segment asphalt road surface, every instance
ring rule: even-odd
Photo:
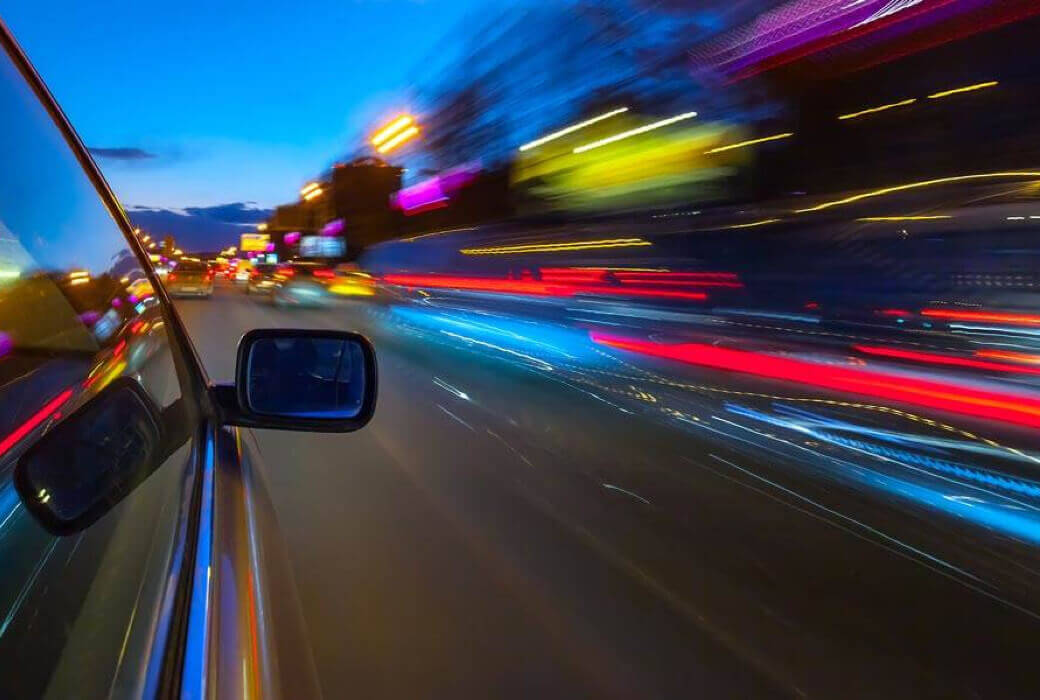
[[[741,429],[736,413],[702,435],[696,416],[718,397],[693,395],[705,375],[654,374],[666,366],[609,358],[599,349],[524,336],[525,346],[507,342],[527,333],[499,323],[493,334],[471,315],[435,318],[410,308],[397,312],[364,300],[344,301],[327,310],[280,309],[231,287],[219,287],[213,299],[176,302],[212,379],[231,381],[238,337],[256,326],[358,329],[374,340],[381,372],[377,415],[365,430],[347,436],[256,431],[272,495],[286,537],[320,676],[327,697],[593,697],[950,696],[1022,691],[1038,681],[1029,653],[1037,636],[1034,564],[1003,544],[988,546],[984,557],[961,520],[934,516],[900,495],[880,497],[865,486],[824,482],[792,449],[775,442],[779,428],[756,434]],[[742,387],[726,379],[729,396]]]

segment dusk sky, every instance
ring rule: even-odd
[[[189,0],[167,4],[120,0],[97,2],[15,0],[4,4],[3,17],[88,145],[108,155],[98,160],[124,205],[177,208],[247,201],[266,207],[293,199],[300,185],[321,171],[333,157],[351,151],[378,122],[409,106],[408,80],[420,75],[420,62],[466,17],[487,4],[486,0],[314,0],[304,3]]]

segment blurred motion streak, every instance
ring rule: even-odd
[[[543,281],[419,274],[387,274],[382,278],[385,284],[415,288],[453,289],[463,291],[495,292],[534,296],[566,298],[581,294],[703,301],[707,299],[707,294],[699,291],[666,289],[656,289],[644,286],[634,286],[588,283],[583,279],[574,280],[557,278],[552,281]]]
[[[0,455],[4,454],[56,412],[73,394],[72,389],[66,389],[23,422],[4,438],[0,439]]]
[[[974,91],[991,87],[998,85],[998,81],[987,81],[989,82],[984,82],[943,91],[928,95],[928,99],[937,99],[956,94]]]
[[[388,153],[420,133],[417,126],[411,126],[390,139],[377,148],[378,152],[382,154]]]
[[[705,155],[737,149],[768,142],[785,139],[793,136],[794,132],[786,132],[770,136],[748,140],[728,145],[718,147],[705,151]]]
[[[1040,172],[1034,171],[1006,171],[954,176],[933,179],[886,187],[871,191],[822,203],[808,208],[793,210],[797,213],[815,212],[867,199],[893,193],[938,185],[981,180],[1011,178],[1040,178]]]
[[[901,359],[935,365],[957,366],[991,371],[1021,374],[1040,375],[1040,369],[1025,368],[1018,366],[975,360],[954,356],[905,350],[904,349],[872,346],[854,345],[852,349],[865,354],[896,359]]]
[[[523,145],[518,149],[521,151],[526,151],[537,147],[566,135],[587,127],[606,119],[628,111],[628,107],[622,107],[570,126],[569,126]]]
[[[782,220],[778,218],[770,218],[747,223],[730,225],[723,228],[727,229],[737,229],[752,228],[779,222]]]
[[[991,359],[1000,359],[1031,364],[1040,364],[1040,355],[1031,354],[1004,350],[979,350],[974,353],[976,357],[981,357]]]
[[[693,118],[697,116],[697,112],[690,111],[640,127],[622,132],[575,148],[572,153],[579,154],[634,136],[645,133],[682,121]]]
[[[840,115],[836,118],[840,120],[848,120],[857,118],[866,115],[889,110],[897,107],[910,105],[916,102],[916,98],[912,98],[892,103],[891,103],[846,114]]]
[[[380,146],[398,132],[411,124],[413,120],[410,116],[405,115],[398,118],[382,129],[378,133],[374,135],[371,141],[372,145],[376,146]]]
[[[858,218],[857,221],[864,222],[895,222],[918,221],[941,220],[953,218],[949,215],[908,215],[906,216],[884,216],[862,217]]]
[[[594,342],[620,350],[707,367],[897,401],[970,416],[1007,422],[1030,427],[1040,427],[1040,398],[993,390],[989,391],[965,383],[920,379],[873,369],[852,369],[769,355],[757,352],[733,350],[697,343],[684,343],[669,345],[594,332],[590,334]]]
[[[459,249],[463,255],[496,255],[547,252],[561,252],[597,249],[639,247],[653,245],[650,241],[638,238],[619,238],[615,239],[607,239],[583,241],[548,243],[522,244],[481,248],[473,248]]]
[[[1040,325],[1040,315],[1025,314],[1005,312],[944,309],[923,309],[920,313],[925,317],[959,321],[971,321],[1001,323],[1007,323],[1017,325],[1023,325],[1036,326]]]

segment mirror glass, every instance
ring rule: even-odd
[[[48,433],[22,457],[17,466],[16,483],[25,504],[38,516],[45,527],[59,534],[81,530],[102,515],[152,472],[161,458],[159,454],[161,432],[156,408],[142,388],[129,378],[121,378]]]
[[[360,344],[350,339],[285,335],[257,338],[248,350],[248,377],[247,396],[250,410],[256,413],[298,418],[333,419],[347,419],[355,417],[360,413],[365,394],[366,373],[364,352]]]

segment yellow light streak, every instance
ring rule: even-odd
[[[413,117],[405,115],[398,118],[382,129],[373,136],[371,143],[375,146],[380,146],[398,132],[413,122]]]
[[[901,101],[882,105],[866,109],[851,113],[840,115],[836,118],[840,120],[847,120],[857,118],[866,115],[884,111],[894,108],[905,106],[915,103],[917,100],[915,97]]]
[[[909,215],[907,216],[886,216],[864,217],[858,218],[857,221],[864,222],[896,222],[917,221],[940,220],[953,218],[949,215]]]
[[[793,132],[787,132],[779,134],[740,142],[724,146],[718,147],[705,151],[705,154],[711,154],[745,147],[761,143],[784,139],[793,136]]]
[[[419,133],[419,129],[415,126],[411,126],[384,143],[377,149],[379,153],[387,153],[406,141],[411,139]]]
[[[782,220],[778,218],[770,218],[742,224],[731,225],[723,228],[728,229],[739,229],[755,227],[775,223]]]
[[[316,182],[313,182],[308,184],[300,190],[300,196],[306,196],[310,192],[316,189],[320,188],[320,184]]]
[[[939,99],[950,95],[973,91],[993,87],[999,85],[998,81],[989,81],[970,85],[951,89],[927,95],[929,99]]]
[[[561,252],[594,249],[649,246],[653,244],[649,241],[638,238],[620,238],[616,239],[604,239],[600,240],[548,243],[520,244],[516,245],[479,248],[460,249],[460,253],[467,255],[493,255],[541,252]]]
[[[1029,177],[1040,178],[1040,172],[1032,171],[1002,171],[997,172],[947,177],[898,185],[879,189],[819,204],[812,207],[794,210],[795,213],[802,213],[818,211],[882,195],[941,184],[999,178],[1022,177]]]
[[[306,194],[302,196],[305,201],[310,201],[322,195],[325,191],[319,187],[310,191]]]

